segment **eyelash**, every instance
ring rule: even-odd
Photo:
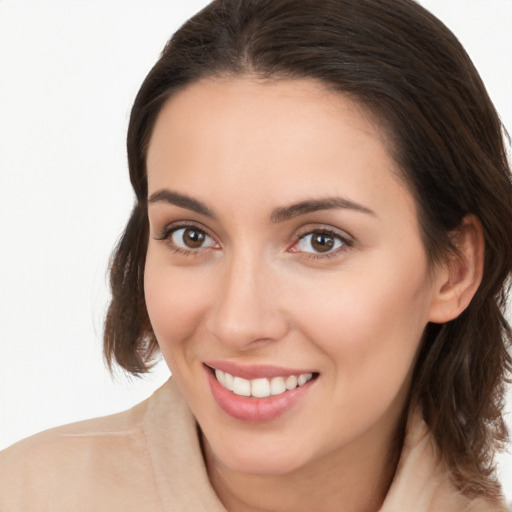
[[[300,252],[308,259],[325,259],[338,256],[340,252],[344,252],[352,247],[354,244],[351,238],[334,230],[323,227],[315,229],[311,228],[294,236],[295,239],[289,251],[296,253]],[[187,256],[199,256],[205,250],[213,249],[209,247],[195,249],[185,249],[178,247],[172,242],[171,238],[173,234],[181,229],[194,229],[215,241],[213,237],[209,235],[205,229],[201,228],[194,224],[180,223],[182,224],[166,226],[162,232],[154,238],[166,243],[175,254]],[[329,236],[336,240],[340,241],[342,245],[334,250],[329,251],[325,253],[320,253],[292,250],[290,250],[308,236],[313,234]]]
[[[157,240],[166,243],[175,254],[186,256],[200,256],[203,250],[212,249],[211,247],[199,248],[195,250],[192,248],[184,249],[175,245],[171,239],[173,234],[181,229],[193,229],[201,233],[214,240],[205,229],[201,228],[194,224],[180,223],[182,224],[166,226],[162,232],[154,238]]]
[[[318,235],[325,235],[331,237],[336,240],[340,241],[342,245],[338,248],[325,253],[305,252],[304,250],[303,253],[307,259],[326,259],[334,257],[345,251],[353,246],[353,240],[337,231],[323,227],[324,228],[309,229],[297,235],[292,248],[309,235],[317,234]],[[300,251],[291,251],[295,253]]]

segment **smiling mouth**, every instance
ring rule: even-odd
[[[278,376],[271,378],[258,378],[249,380],[241,377],[231,375],[230,373],[214,368],[209,368],[214,374],[216,379],[222,387],[240,396],[260,398],[264,398],[282,394],[295,389],[304,385],[311,380],[317,377],[318,373],[304,373],[296,375],[282,376]]]

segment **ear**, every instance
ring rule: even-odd
[[[429,321],[436,323],[444,323],[454,319],[466,309],[477,290],[480,284],[483,272],[485,245],[482,224],[475,215],[467,215],[463,220],[459,228],[453,234],[453,241],[458,253],[450,253],[443,262],[438,265],[435,271],[433,294],[430,311]]]

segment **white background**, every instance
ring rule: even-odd
[[[105,368],[102,358],[102,324],[108,297],[106,271],[109,255],[128,217],[133,202],[127,171],[124,142],[129,111],[140,84],[169,37],[186,19],[208,2],[204,0],[0,0],[0,328],[0,449],[35,432],[61,424],[120,411],[145,398],[169,376],[162,363],[145,379],[129,379],[121,373],[112,378]],[[512,132],[512,0],[422,0],[423,4],[443,20],[457,35],[473,59],[507,128]],[[508,498],[512,501],[512,455],[501,456],[501,476]]]

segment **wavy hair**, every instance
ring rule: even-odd
[[[132,108],[127,140],[130,179],[137,197],[133,212],[112,257],[110,273],[112,296],[105,323],[104,354],[111,369],[114,361],[133,375],[147,372],[159,350],[146,311],[143,280],[148,237],[146,155],[155,121],[165,102],[178,90],[206,77],[247,75],[277,79],[311,79],[351,97],[375,116],[390,137],[392,152],[416,200],[424,244],[432,264],[454,250],[451,237],[467,214],[477,215],[483,226],[486,250],[482,283],[468,307],[459,317],[443,325],[429,324],[424,334],[410,392],[410,401],[421,406],[425,419],[458,486],[467,495],[497,496],[498,488],[494,475],[493,455],[505,442],[507,433],[502,414],[505,384],[511,369],[511,330],[503,315],[507,296],[506,286],[512,270],[512,187],[504,140],[505,131],[474,65],[454,35],[435,17],[412,0],[215,0],[181,27],[166,45],[160,58],[146,78]]]

